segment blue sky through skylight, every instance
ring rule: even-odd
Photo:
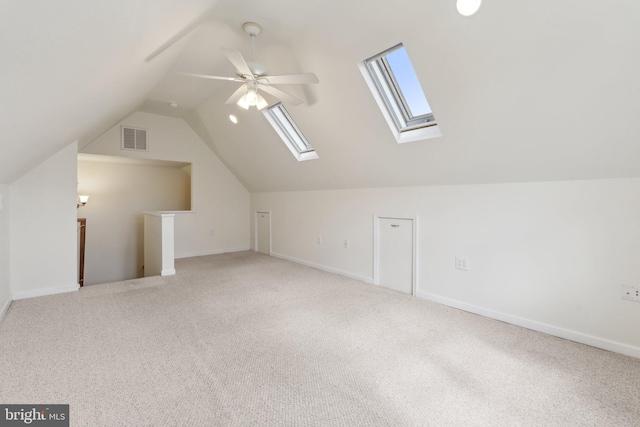
[[[390,66],[406,102],[414,117],[426,114],[431,113],[431,109],[428,103],[412,65],[405,48],[401,47],[385,56]]]

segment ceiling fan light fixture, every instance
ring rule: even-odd
[[[249,106],[255,106],[258,102],[258,95],[255,89],[249,88],[247,93],[243,97]]]
[[[246,95],[247,97],[246,93],[245,95],[241,97],[239,101],[238,100],[237,105],[246,110],[248,110],[250,106],[246,99]]]
[[[257,97],[258,97],[257,105],[256,103],[256,108],[259,110],[261,110],[268,106],[268,102],[260,95],[258,93]]]
[[[261,110],[269,105],[260,95],[259,91],[268,94],[293,105],[301,105],[303,101],[279,89],[273,85],[304,84],[314,84],[319,83],[317,76],[312,73],[306,73],[286,75],[270,75],[268,69],[263,65],[253,61],[254,40],[262,31],[262,27],[254,22],[246,22],[243,27],[244,32],[250,35],[252,47],[251,54],[251,61],[246,61],[239,51],[225,48],[221,48],[223,53],[236,70],[236,77],[229,77],[178,72],[179,74],[191,77],[216,80],[223,80],[242,83],[230,97],[226,100],[225,104],[230,105],[235,103],[242,108],[248,110],[252,105]]]
[[[456,0],[456,7],[459,13],[464,16],[470,16],[476,13],[479,9],[482,3],[482,0]]]

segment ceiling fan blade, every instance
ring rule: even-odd
[[[208,79],[219,80],[223,80],[237,82],[244,82],[244,80],[240,78],[236,77],[230,77],[216,76],[197,74],[181,72],[177,72],[178,74],[186,76],[193,77]]]
[[[265,79],[268,84],[311,84],[320,83],[316,75],[312,73],[304,73],[302,74],[287,75],[271,76],[265,76],[260,78],[261,81]]]
[[[233,104],[237,103],[244,94],[247,93],[247,89],[246,85],[241,85],[227,100],[224,104]]]
[[[280,90],[274,87],[261,83],[259,86],[260,89],[269,94],[283,101],[295,106],[299,105],[303,103],[303,101]]]
[[[240,74],[245,77],[249,80],[255,80],[252,72],[246,62],[242,56],[238,51],[232,49],[222,48],[221,49],[227,58],[233,65]]]

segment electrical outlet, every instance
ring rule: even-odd
[[[622,285],[622,299],[633,301],[640,302],[640,286],[626,285]]]
[[[322,237],[320,234],[317,238],[317,244],[320,245],[322,244]]]
[[[344,239],[346,240],[343,240],[343,248],[348,249],[348,240]]]
[[[460,257],[455,257],[455,268],[461,270],[468,271],[469,269],[469,260],[468,258]]]

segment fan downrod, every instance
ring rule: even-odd
[[[254,22],[245,22],[242,27],[244,32],[250,35],[252,44],[251,47],[251,61],[248,61],[247,64],[255,77],[260,77],[268,74],[268,69],[263,65],[259,63],[254,61],[254,41],[255,37],[262,33],[262,27],[258,24]]]

